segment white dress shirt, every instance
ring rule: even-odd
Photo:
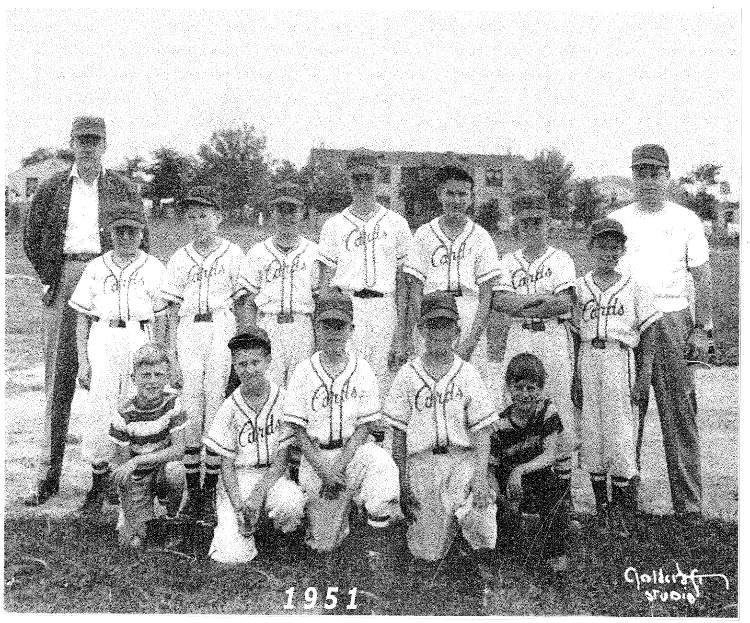
[[[104,171],[103,167],[91,185],[87,184],[79,175],[76,164],[74,164],[70,173],[72,181],[71,197],[63,252],[66,254],[85,253],[101,254],[98,213],[99,209],[98,186],[100,177]]]

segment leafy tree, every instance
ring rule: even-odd
[[[402,175],[399,190],[399,194],[404,203],[404,215],[411,228],[416,228],[428,222],[441,214],[441,208],[437,194],[436,168],[424,166],[413,169],[410,174]]]
[[[718,191],[729,190],[727,182],[720,182],[717,178],[723,166],[710,163],[706,163],[697,167],[686,175],[679,178],[679,189],[674,194],[677,201],[692,210],[703,220],[715,220],[718,215],[719,202],[714,193],[708,192],[711,188],[719,186]]]
[[[154,163],[145,170],[153,176],[145,195],[155,200],[172,198],[179,203],[184,197],[196,173],[196,163],[192,157],[182,154],[171,148],[161,147],[153,153]]]
[[[24,167],[38,163],[49,159],[55,157],[54,151],[48,148],[43,148],[41,147],[34,150],[30,155],[26,157],[21,159],[21,163],[22,167]]]
[[[571,180],[574,170],[573,165],[565,161],[564,157],[558,150],[550,150],[537,153],[531,162],[531,170],[536,187],[547,195],[550,206],[551,217],[564,220],[568,218],[572,184]]]
[[[244,124],[239,127],[221,129],[213,132],[209,142],[201,145],[198,151],[198,155],[201,161],[198,172],[198,178],[202,184],[212,185],[216,190],[221,209],[231,218],[242,220],[248,218],[250,213],[267,210],[271,173],[269,161],[266,154],[266,137],[257,133],[253,125]]]
[[[75,161],[75,156],[72,150],[68,148],[60,148],[55,153],[55,157],[64,160],[71,162],[71,163]]]
[[[276,185],[285,182],[292,182],[301,186],[301,179],[300,172],[294,163],[285,158],[280,163],[276,162],[272,175],[272,185]]]
[[[300,179],[305,197],[305,205],[316,212],[329,213],[337,212],[348,206],[352,200],[348,185],[346,173],[340,165],[327,161],[322,162],[308,162],[300,171]]]
[[[141,156],[137,155],[131,158],[126,158],[123,164],[119,169],[131,180],[137,172],[144,171],[144,160]]]
[[[574,221],[582,222],[584,225],[589,226],[593,220],[600,217],[602,213],[602,208],[610,203],[611,197],[606,197],[600,192],[597,178],[577,178],[573,183],[572,198],[574,206],[571,215]]]

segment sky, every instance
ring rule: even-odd
[[[312,147],[349,148],[364,146],[379,150],[440,151],[519,154],[530,157],[542,149],[559,149],[574,166],[577,176],[629,175],[631,148],[646,141],[663,144],[670,154],[672,175],[677,177],[705,161],[723,165],[722,175],[737,192],[741,174],[740,12],[640,13],[359,12],[84,10],[16,10],[6,13],[6,173],[20,167],[19,160],[39,146],[65,147],[74,115],[95,114],[105,117],[109,135],[105,165],[118,166],[127,156],[148,155],[163,144],[193,155],[215,129],[249,123],[267,137],[270,156],[303,165]]]

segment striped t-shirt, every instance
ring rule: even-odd
[[[120,405],[117,413],[110,426],[110,438],[117,445],[130,448],[131,456],[150,454],[166,448],[170,445],[170,435],[186,427],[188,422],[187,413],[182,409],[178,395],[164,391],[160,400],[152,405],[144,406],[139,403],[137,396]],[[133,475],[137,477],[148,474],[155,466],[145,466],[137,469]]]

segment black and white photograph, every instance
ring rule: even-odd
[[[742,14],[732,7],[482,10],[460,5],[390,9],[370,8],[17,8],[5,10],[4,610],[6,614],[178,614],[185,615],[739,618],[740,296],[742,169]]]

